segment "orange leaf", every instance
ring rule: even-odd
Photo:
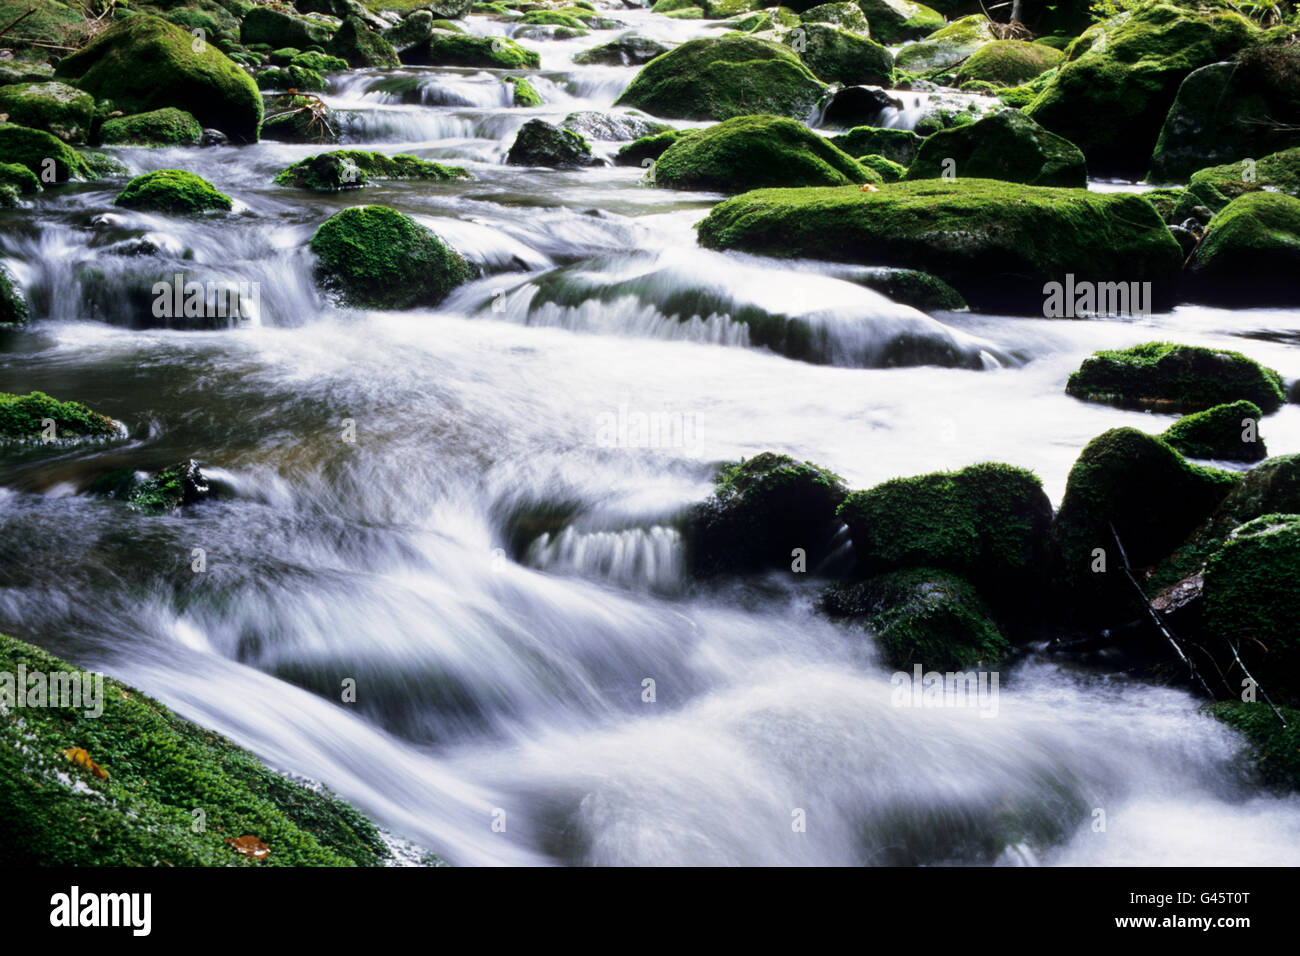
[[[93,760],[85,749],[73,747],[62,751],[64,756],[76,764],[88,770],[97,778],[104,779],[108,777],[108,773]]]
[[[238,853],[258,859],[262,859],[270,854],[270,848],[265,842],[255,836],[245,835],[235,839],[227,839],[225,842],[232,846]]]
[[[879,190],[874,184],[867,183],[860,186],[860,191],[867,192],[875,192]]]

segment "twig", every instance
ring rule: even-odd
[[[6,32],[26,18],[36,12],[36,8],[33,7],[3,28],[4,29],[0,29],[0,36],[3,36]]]

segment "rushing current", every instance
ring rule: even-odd
[[[345,144],[466,166],[472,182],[390,182],[331,196],[273,186],[275,173],[320,147],[265,142],[245,147],[113,150],[134,174],[172,166],[196,172],[238,201],[232,215],[189,219],[125,211],[111,205],[121,182],[51,188],[29,209],[0,212],[0,257],[28,292],[39,321],[2,341],[0,389],[75,398],[129,425],[131,438],[111,443],[7,451],[0,461],[0,629],[139,687],[194,721],[225,733],[277,768],[322,781],[389,830],[458,864],[1300,864],[1300,798],[1267,795],[1245,771],[1240,740],[1183,692],[1074,668],[1033,653],[1002,675],[996,717],[976,710],[895,707],[888,669],[876,660],[869,637],[814,615],[815,574],[702,585],[686,580],[675,518],[709,493],[715,464],[771,449],[826,465],[854,486],[991,459],[1034,469],[1058,504],[1072,463],[1088,439],[1117,424],[1162,432],[1171,418],[1081,403],[1063,394],[1064,377],[1092,350],[1166,338],[1243,350],[1291,379],[1300,377],[1300,311],[1182,309],[1129,320],[1057,321],[957,313],[928,316],[855,284],[842,267],[710,253],[695,246],[693,226],[720,197],[644,187],[639,168],[542,171],[503,164],[515,132],[527,119],[609,108],[637,68],[574,65],[573,54],[618,35],[598,30],[581,39],[524,41],[543,56],[534,80],[547,105],[514,109],[498,72],[418,67],[337,75],[324,99],[336,110]],[[372,313],[336,309],[315,289],[307,241],[330,213],[363,202],[388,204],[427,224],[485,271],[435,311]],[[168,517],[147,516],[85,492],[92,478],[112,468],[157,469],[192,456],[212,479],[217,498]],[[207,329],[160,328],[149,312],[150,286],[179,272],[191,280],[259,283],[257,313]],[[817,362],[797,361],[755,346],[734,313],[743,307],[816,329]],[[643,35],[675,43],[719,28],[618,7],[608,13]],[[1270,454],[1300,451],[1300,407],[1289,405],[1262,423]],[[379,81],[389,74],[419,77],[419,97],[394,97]],[[473,16],[472,32],[509,35],[517,27]],[[356,703],[342,702],[344,681],[356,681]]]

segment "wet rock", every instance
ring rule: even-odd
[[[869,22],[873,36],[882,43],[895,44],[921,39],[934,33],[945,26],[944,16],[928,6],[906,0],[858,0],[858,4]]]
[[[1267,457],[1265,444],[1258,436],[1259,421],[1263,413],[1254,403],[1243,400],[1214,407],[1182,417],[1161,436],[1173,449],[1190,458],[1213,459],[1248,462],[1261,461]]]
[[[47,422],[53,421],[52,438],[59,440],[67,440],[114,437],[123,433],[118,423],[76,401],[60,401],[42,392],[37,391],[24,395],[0,393],[0,442],[43,442],[47,433]]]
[[[328,22],[303,16],[297,16],[267,7],[255,6],[243,17],[240,33],[240,40],[244,45],[267,44],[274,49],[290,47],[300,49],[315,45],[325,45],[334,36],[335,28]]]
[[[560,125],[591,140],[612,141],[623,141],[634,140],[671,131],[672,127],[664,123],[631,115],[594,111],[580,111],[568,115]]]
[[[177,214],[191,214],[208,211],[229,211],[233,204],[231,198],[219,192],[208,182],[200,177],[182,170],[166,169],[148,173],[133,179],[114,201],[115,205],[130,209]]]
[[[1300,306],[1300,208],[1300,200],[1286,195],[1261,191],[1248,193],[1234,200],[1211,221],[1188,266],[1190,294],[1198,300],[1234,306]]]
[[[358,17],[348,17],[325,48],[329,54],[344,60],[353,68],[377,67],[389,68],[398,66],[401,61],[396,50],[377,32],[371,29]]]
[[[789,31],[782,41],[798,52],[801,59],[818,78],[829,83],[853,84],[892,87],[894,78],[894,57],[884,46],[857,34],[825,24],[811,23]]]
[[[858,156],[878,154],[905,168],[911,165],[924,138],[909,130],[885,129],[868,126],[860,126],[851,129],[847,132],[831,137],[831,142],[849,155]]]
[[[967,177],[1002,180],[1045,186],[1085,188],[1087,184],[1087,167],[1083,152],[1064,139],[1045,130],[1019,110],[1004,110],[970,124],[936,132],[924,141],[907,173],[906,179],[931,179],[953,174],[958,178]]]
[[[873,125],[886,109],[902,109],[903,102],[877,86],[850,86],[836,91],[831,97],[822,117],[823,124],[829,127],[848,128],[859,128]]]
[[[623,37],[601,44],[574,56],[574,62],[583,65],[610,65],[619,66],[642,65],[668,51],[670,47],[658,41],[634,35]]]
[[[592,154],[590,146],[584,137],[568,129],[552,125],[541,120],[530,120],[520,130],[507,155],[506,162],[511,165],[528,166],[542,166],[554,168],[579,168],[599,164],[599,160]]]
[[[89,94],[61,82],[41,82],[0,86],[0,113],[8,114],[10,122],[31,128],[43,130],[70,144],[78,145],[87,142],[94,113],[94,98]]]
[[[1046,45],[1011,39],[994,41],[980,46],[958,69],[955,75],[955,85],[959,86],[971,82],[988,82],[999,88],[1019,86],[1060,65],[1065,59],[1064,53]]]
[[[158,110],[107,120],[101,125],[100,138],[105,145],[123,144],[153,146],[191,146],[200,144],[205,134],[198,122],[191,114],[172,108]],[[224,134],[213,131],[224,139]]]

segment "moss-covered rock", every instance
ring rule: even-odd
[[[1087,166],[1083,153],[1068,141],[1047,131],[1019,110],[1004,110],[970,124],[936,132],[924,141],[907,173],[907,179],[934,179],[953,171],[956,176],[1003,180],[1041,186],[1085,188],[1087,183]]]
[[[795,120],[772,116],[748,116],[732,118],[672,144],[660,157],[655,167],[654,184],[660,187],[733,193],[764,187],[841,185],[868,182],[869,175],[858,162]]]
[[[1257,305],[1300,305],[1300,199],[1277,193],[1259,191],[1248,193],[1234,200],[1213,218],[1188,267],[1192,293],[1197,299],[1236,306]]]
[[[1291,790],[1300,790],[1300,710],[1288,707],[1279,707],[1286,721],[1285,727],[1270,706],[1261,700],[1255,702],[1225,701],[1210,705],[1208,709],[1211,714],[1243,735],[1250,743],[1250,758],[1261,778],[1268,785]]]
[[[328,192],[363,186],[373,180],[407,180],[446,181],[470,176],[463,167],[449,167],[405,154],[390,156],[374,152],[355,150],[339,150],[305,158],[282,170],[273,181],[278,185]]]
[[[541,56],[535,51],[524,47],[507,38],[478,36],[445,32],[438,32],[428,41],[402,52],[402,62],[411,65],[452,66],[510,69],[539,68]]]
[[[1202,206],[1214,213],[1221,212],[1231,201],[1249,193],[1259,191],[1277,192],[1294,197],[1300,197],[1300,148],[1293,148],[1257,159],[1246,157],[1222,165],[1201,169],[1192,174],[1188,185],[1174,212],[1175,221],[1181,221],[1190,216],[1196,206]]]
[[[232,199],[216,190],[211,183],[189,172],[172,169],[165,169],[144,174],[132,180],[114,201],[116,205],[132,209],[179,214],[189,214],[214,210],[229,211],[233,205]]]
[[[84,144],[88,138],[94,114],[94,98],[89,94],[63,83],[51,82],[0,85],[0,113],[7,113],[10,122],[31,128],[43,130],[70,144]]]
[[[106,145],[181,146],[194,146],[200,144],[202,137],[202,127],[192,115],[184,111],[169,107],[163,109],[105,120],[100,130],[100,139]]]
[[[511,165],[559,168],[580,168],[596,164],[600,161],[593,155],[590,145],[584,137],[569,129],[551,124],[539,119],[529,121],[519,131],[506,157],[506,162]]]
[[[1002,464],[984,463],[950,473],[939,473],[891,480],[873,488],[848,495],[838,513],[848,527],[859,569],[868,574],[914,567],[940,568],[961,574],[977,584],[990,599],[1001,604],[1031,601],[1039,586],[1046,556],[1053,510],[1037,476],[1025,470]]]
[[[905,168],[914,160],[923,138],[911,130],[888,129],[865,126],[860,126],[832,137],[831,142],[843,151],[854,156],[878,154]]]
[[[1281,378],[1276,371],[1262,366],[1238,352],[1163,342],[1150,342],[1119,350],[1102,350],[1087,358],[1067,380],[1066,393],[1078,398],[1133,408],[1151,408],[1168,411],[1193,412],[1240,400],[1252,402],[1268,415],[1275,411],[1286,401]]]
[[[1195,70],[1184,79],[1164,121],[1151,160],[1149,179],[1159,182],[1181,182],[1197,170],[1212,164],[1228,163],[1248,157],[1257,158],[1300,145],[1300,84],[1300,45],[1289,41],[1249,45],[1231,62],[1214,63]]]
[[[15,328],[26,324],[30,317],[30,312],[23,293],[14,283],[7,270],[0,266],[0,329]],[[7,189],[17,193],[12,187],[0,185],[0,189]]]
[[[869,35],[870,26],[862,8],[855,3],[843,2],[830,2],[816,5],[797,14],[801,23],[827,23],[863,35]]]
[[[73,179],[94,179],[94,173],[80,154],[50,133],[8,123],[0,123],[0,162],[24,167],[36,177],[40,183],[63,182]]]
[[[1257,433],[1262,412],[1254,403],[1243,400],[1216,406],[1181,417],[1160,437],[1179,453],[1191,458],[1214,459],[1248,462],[1261,461],[1267,457],[1266,446]]]
[[[339,142],[338,126],[332,112],[319,97],[309,94],[267,96],[267,117],[262,128],[262,136],[267,139],[289,142],[324,144]]]
[[[851,187],[753,191],[720,203],[698,227],[700,242],[708,248],[741,250],[761,254],[919,268],[948,280],[974,307],[1042,314],[1044,282],[1062,281],[1067,274],[1092,281],[1152,281],[1154,295],[1162,298],[1181,268],[1181,250],[1154,208],[1140,196],[1020,185],[989,180],[968,179],[959,181],[925,180],[886,184],[869,193]]]
[[[171,106],[191,113],[206,128],[216,128],[237,142],[255,142],[263,115],[261,95],[251,77],[210,43],[193,50],[193,37],[184,30],[159,18],[139,13],[113,25],[82,50],[63,59],[55,70],[59,77],[74,78],[75,85],[101,99],[110,99],[116,108],[128,113],[140,113]]]
[[[631,114],[588,110],[583,110],[568,114],[560,125],[588,139],[611,142],[624,142],[672,131],[672,127],[665,123]]]
[[[335,28],[328,22],[314,18],[298,16],[265,6],[255,6],[243,17],[240,32],[240,40],[245,45],[266,44],[275,49],[289,47],[299,49],[328,43],[335,34]]]
[[[1000,87],[1014,87],[1022,84],[1061,64],[1065,57],[1063,52],[1046,45],[1018,40],[998,40],[980,47],[958,68],[955,78],[958,86],[971,81],[985,81]]]
[[[1096,173],[1140,176],[1145,173],[1162,124],[1182,81],[1196,68],[1228,58],[1253,40],[1257,31],[1251,22],[1220,0],[1197,0],[1181,6],[1164,0],[1149,0],[1131,11],[1092,27],[1069,49],[1068,59],[1039,98],[1026,109],[1037,122],[1081,147]]]
[[[377,32],[371,29],[358,17],[348,16],[326,46],[326,53],[344,60],[353,68],[373,67],[386,68],[397,67],[401,61],[396,50]]]
[[[882,43],[895,44],[927,37],[945,26],[944,16],[930,7],[907,0],[857,0],[869,23],[872,35]]]
[[[743,36],[727,36],[716,39],[693,39],[645,65],[615,104],[636,107],[654,115],[681,119],[722,120],[758,112],[798,118],[809,118],[826,88],[789,48],[774,42]]]
[[[792,551],[803,549],[807,570],[813,571],[830,555],[834,538],[840,524],[835,514],[847,491],[838,475],[814,464],[768,452],[724,466],[717,472],[713,496],[690,510],[685,523],[685,535],[692,571],[700,575],[749,572],[772,568],[791,569],[796,558]]]
[[[900,50],[896,58],[896,68],[915,73],[951,68],[966,60],[982,47],[996,39],[988,18],[981,14],[962,17],[937,30],[920,42],[912,44]]]
[[[787,33],[782,41],[797,52],[802,60],[819,79],[831,83],[892,87],[894,80],[893,67],[894,57],[884,46],[858,34],[826,24],[810,23]]]
[[[0,635],[0,672],[78,676],[82,706],[16,706],[16,688],[9,687],[8,718],[0,723],[0,802],[6,809],[6,825],[0,832],[0,863],[9,866],[318,866],[381,865],[389,855],[379,831],[363,816],[328,792],[303,786],[266,768],[251,754],[218,735],[181,719],[156,701],[116,681],[80,671],[36,647]],[[259,859],[239,853],[231,842],[250,835],[267,844],[269,855]],[[204,826],[195,827],[195,810],[202,810]]]
[[[348,62],[343,58],[315,51],[307,51],[295,55],[288,63],[288,67],[296,67],[313,71],[321,74],[344,71],[348,69]]]
[[[471,278],[472,270],[466,261],[432,232],[409,217],[387,207],[376,205],[346,209],[332,216],[315,231],[310,246],[317,259],[316,276],[322,286],[338,294],[345,304],[359,307],[400,309],[439,304],[455,286]]]
[[[146,514],[157,515],[170,513],[184,507],[199,503],[210,496],[210,486],[207,477],[203,474],[196,461],[190,459],[152,474],[143,480],[132,484],[127,500],[133,509]]]
[[[887,666],[909,668],[918,664],[927,670],[951,672],[975,665],[1000,661],[1012,650],[974,587],[960,577],[938,569],[914,568],[880,575],[861,583],[834,585],[823,592],[819,608],[831,618],[848,618],[870,630]]]
[[[912,307],[924,312],[966,310],[968,306],[962,296],[946,282],[934,275],[917,270],[891,267],[877,267],[865,270],[862,274],[846,277],[858,284],[871,288],[892,300]]]
[[[898,182],[907,175],[907,167],[878,154],[871,154],[864,156],[858,157],[858,162],[866,168],[872,170],[878,174],[883,182]]]
[[[640,138],[620,148],[614,159],[615,165],[626,166],[647,166],[649,161],[656,160],[675,143],[687,136],[695,134],[697,130],[672,130]]]
[[[574,62],[581,65],[604,65],[623,66],[642,65],[667,52],[670,48],[659,41],[639,36],[633,35],[618,38],[598,45],[575,55]]]
[[[259,89],[266,90],[308,92],[323,92],[326,88],[325,78],[315,71],[300,67],[291,66],[264,70],[258,73],[256,79]]]
[[[515,107],[530,108],[544,105],[544,100],[530,82],[522,77],[508,76],[503,79],[511,88],[512,103]]]
[[[43,422],[50,420],[54,422],[54,437],[61,440],[114,437],[121,434],[121,428],[116,422],[78,402],[58,400],[38,391],[23,395],[0,393],[0,441],[38,442],[42,440],[46,427]]]
[[[1151,566],[1170,553],[1216,508],[1239,480],[1236,475],[1191,464],[1160,439],[1131,428],[1115,428],[1097,437],[1084,448],[1070,473],[1062,503],[1052,527],[1052,570],[1065,605],[1087,620],[1119,620],[1142,613],[1140,604],[1122,570],[1122,561],[1110,528],[1118,532],[1132,568]]]

